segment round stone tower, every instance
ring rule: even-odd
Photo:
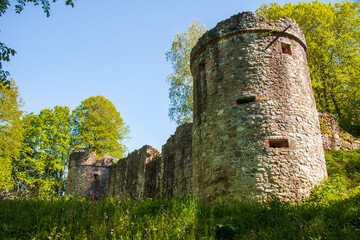
[[[108,183],[109,169],[112,165],[113,161],[112,157],[106,155],[102,156],[100,160],[97,160],[97,157],[95,153],[90,151],[76,151],[71,154],[69,158],[69,170],[67,180],[66,191],[66,195],[76,194],[77,195],[87,195],[100,196],[105,195]]]
[[[191,53],[191,69],[194,79],[193,151],[194,191],[197,198],[220,199],[225,197],[261,199],[278,198],[284,201],[297,201],[308,195],[311,189],[327,176],[317,110],[312,91],[310,75],[308,70],[305,37],[295,21],[286,17],[273,21],[256,16],[250,12],[243,12],[217,24],[215,28],[208,31],[201,37]]]

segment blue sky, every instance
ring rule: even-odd
[[[40,7],[27,6],[21,14],[15,14],[13,6],[0,19],[0,40],[17,51],[10,63],[4,63],[4,68],[10,72],[20,89],[21,96],[25,102],[24,111],[37,113],[43,108],[52,108],[56,105],[67,106],[73,109],[90,96],[102,95],[113,102],[124,120],[130,127],[130,139],[127,143],[130,152],[147,144],[151,145],[161,151],[161,147],[175,131],[177,125],[169,121],[168,114],[169,101],[168,94],[168,86],[164,79],[172,72],[171,64],[166,61],[165,54],[170,49],[173,36],[179,31],[184,32],[193,18],[201,20],[209,28],[213,28],[218,22],[242,11],[254,11],[264,3],[268,3],[273,1],[209,0],[158,1],[94,0],[76,0],[74,9],[65,5],[64,0],[59,0],[51,7],[51,17],[47,18]],[[276,1],[281,5],[287,1]]]

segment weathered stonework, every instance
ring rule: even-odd
[[[125,194],[129,196],[137,198],[143,196],[147,191],[146,187],[153,186],[155,185],[148,182],[155,178],[146,173],[151,170],[147,167],[160,153],[156,149],[148,145],[144,145],[141,149],[135,151],[130,154],[125,158],[120,160],[110,168],[109,180],[108,181],[109,188],[107,194],[115,196]],[[148,190],[153,191],[153,188]]]
[[[297,201],[308,195],[311,189],[327,176],[317,111],[312,91],[307,62],[305,38],[295,21],[287,18],[282,18],[273,22],[256,16],[250,12],[244,12],[222,22],[201,37],[191,53],[191,69],[194,79],[194,110],[193,143],[194,193],[198,198],[219,199],[226,197],[266,199],[274,197],[287,201]]]
[[[337,121],[327,113],[319,113],[320,127],[321,127],[322,137],[323,146],[325,151],[334,150],[351,150],[355,149],[360,148],[360,139],[358,139],[342,129]]]
[[[93,195],[98,196],[105,195],[107,188],[107,184],[109,176],[109,167],[113,164],[112,157],[103,155],[100,160],[97,160],[97,156],[94,152],[86,151],[79,151],[71,154],[69,161],[69,171],[67,179],[66,195],[76,194],[81,195]]]
[[[178,127],[174,135],[169,138],[167,142],[162,148],[162,155],[160,161],[162,172],[157,176],[159,188],[161,195],[172,196],[177,196],[183,193],[192,193],[192,175],[193,171],[192,162],[192,123],[188,123]]]
[[[136,198],[143,197],[166,196],[177,196],[184,193],[192,193],[192,124],[188,123],[178,127],[174,135],[171,136],[163,147],[161,157],[158,150],[148,145],[143,146],[142,148],[133,152],[126,157],[113,164],[111,159],[107,156],[103,156],[101,161],[97,161],[95,153],[86,151],[73,152],[70,157],[69,175],[67,181],[67,189],[66,194],[88,195],[89,194],[119,196],[124,195]]]

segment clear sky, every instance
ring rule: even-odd
[[[51,16],[47,19],[40,6],[33,7],[30,3],[20,15],[14,13],[15,0],[11,0],[12,6],[0,19],[0,40],[18,52],[9,63],[5,63],[4,68],[10,72],[20,89],[21,96],[25,102],[24,111],[38,113],[43,108],[52,108],[56,105],[67,106],[73,109],[90,96],[103,95],[114,104],[124,120],[130,127],[130,139],[127,143],[130,152],[147,144],[161,151],[161,147],[176,130],[176,124],[169,121],[168,114],[169,102],[166,78],[172,71],[171,64],[166,61],[165,54],[170,49],[173,36],[179,31],[184,32],[193,18],[201,20],[209,28],[215,27],[216,23],[242,11],[254,11],[264,3],[268,3],[273,1],[255,0],[250,1],[236,0],[184,0],[180,1],[168,0],[154,1],[138,0],[76,0],[74,9],[65,5],[65,0],[58,0],[51,8]],[[281,5],[287,1],[276,1]]]

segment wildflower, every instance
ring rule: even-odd
[[[60,230],[64,231],[65,229],[65,227],[64,227]]]

